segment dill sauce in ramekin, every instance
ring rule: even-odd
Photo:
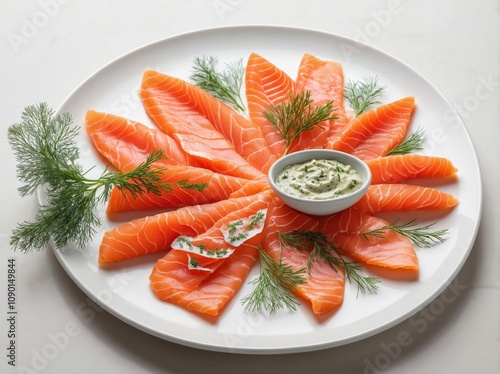
[[[349,194],[361,188],[363,180],[360,174],[353,168],[349,165],[346,165],[334,160],[322,159],[314,159],[306,162],[290,165],[284,168],[276,177],[276,184],[285,192],[296,197],[313,200],[324,200],[342,196]]]

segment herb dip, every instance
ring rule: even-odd
[[[314,200],[325,200],[349,194],[361,188],[363,180],[359,173],[350,165],[346,165],[334,160],[323,159],[317,160],[314,159],[306,162],[290,165],[286,167],[277,175],[276,182],[277,186],[285,192],[296,197]]]

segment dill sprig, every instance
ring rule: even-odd
[[[244,112],[246,108],[241,96],[241,88],[243,83],[244,71],[245,71],[242,60],[230,63],[226,63],[226,67],[223,71],[218,71],[217,66],[217,58],[213,56],[204,56],[202,57],[196,57],[194,61],[193,71],[190,77],[194,84],[218,99],[229,105],[240,112]]]
[[[392,230],[408,238],[414,244],[419,247],[425,247],[429,248],[434,244],[443,243],[445,240],[444,236],[448,234],[448,229],[444,229],[433,231],[428,231],[433,227],[435,223],[430,224],[419,227],[416,227],[415,219],[403,224],[398,224],[398,220],[377,229],[361,233],[365,239],[369,240],[369,236],[373,236],[379,238],[384,238],[386,230]]]
[[[300,269],[295,271],[288,265],[283,262],[280,254],[279,262],[273,259],[261,248],[259,248],[260,268],[260,276],[249,283],[256,286],[253,291],[242,299],[242,303],[245,307],[245,311],[253,312],[258,311],[268,311],[272,313],[278,310],[286,309],[294,311],[299,303],[293,292],[297,286],[306,282],[304,275],[305,269]]]
[[[326,261],[336,272],[336,267],[344,268],[348,281],[353,282],[357,285],[358,291],[362,293],[371,292],[375,292],[378,287],[379,279],[375,277],[370,277],[362,275],[362,267],[358,264],[347,261],[340,255],[334,245],[323,233],[309,230],[295,230],[288,233],[278,232],[280,244],[283,246],[287,246],[310,252],[307,267],[308,272],[311,273],[311,267],[313,262],[319,259]]]
[[[380,87],[378,84],[378,77],[363,77],[363,81],[355,81],[349,80],[344,87],[344,96],[347,100],[354,111],[354,115],[357,116],[364,112],[369,107],[373,105],[380,104],[378,98],[386,88],[385,86]]]
[[[21,116],[22,121],[9,127],[8,132],[8,140],[17,160],[17,177],[23,184],[18,190],[22,197],[31,194],[41,187],[45,187],[46,202],[40,206],[34,221],[19,223],[12,233],[10,243],[14,249],[24,252],[43,249],[51,237],[58,248],[73,242],[82,247],[91,240],[101,222],[95,211],[99,203],[107,201],[113,186],[123,192],[129,192],[134,198],[145,192],[156,194],[172,191],[174,185],[184,188],[204,189],[203,184],[191,184],[186,180],[175,183],[162,182],[162,175],[164,168],[153,167],[154,163],[165,157],[162,150],[153,151],[142,164],[132,171],[124,173],[107,169],[96,180],[87,177],[89,170],[84,172],[82,166],[78,165],[79,152],[75,139],[78,134],[78,128],[72,125],[72,117],[67,113],[54,116],[54,112],[44,103],[26,107]]]
[[[407,154],[411,153],[415,151],[423,150],[423,142],[425,138],[425,132],[422,128],[418,128],[415,132],[413,132],[401,143],[395,147],[390,151],[389,151],[387,155],[398,155]]]
[[[289,100],[273,106],[263,112],[265,116],[274,126],[283,137],[286,143],[286,149],[285,154],[287,153],[294,140],[298,138],[303,132],[310,130],[317,126],[321,126],[321,122],[328,120],[336,119],[338,117],[332,114],[334,110],[332,100],[320,106],[313,105],[310,91],[304,91],[296,94],[290,93]]]

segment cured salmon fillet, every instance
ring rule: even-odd
[[[160,259],[156,264],[150,277],[150,283],[154,293],[161,300],[176,304],[190,311],[211,315],[218,315],[223,308],[239,289],[247,276],[258,255],[258,245],[262,237],[258,236],[251,239],[246,243],[242,245],[229,257],[222,262],[218,263],[218,267],[205,279],[206,273],[200,270],[188,271],[183,262],[176,262]],[[196,287],[190,287],[200,276],[203,278]]]
[[[267,190],[268,192],[270,189],[270,187],[268,183],[257,181],[249,181],[249,182],[245,184],[242,188],[230,194],[229,198],[235,198],[239,197],[250,196]]]
[[[286,143],[283,137],[266,117],[263,112],[268,110],[272,107],[289,101],[291,95],[297,94],[307,88],[315,89],[312,76],[312,72],[316,67],[304,61],[299,72],[300,85],[282,70],[268,60],[256,53],[252,53],[249,58],[247,64],[245,80],[246,92],[250,118],[255,123],[261,128],[265,136],[267,143],[276,157],[282,157],[287,151]],[[288,153],[311,148],[323,148],[326,142],[330,125],[325,123],[302,133],[289,147]],[[320,94],[311,93],[311,100],[319,99]],[[317,105],[324,105],[325,101],[318,101]]]
[[[373,109],[353,118],[344,106],[344,72],[341,64],[304,53],[295,79],[255,52],[248,58],[245,79],[250,120],[201,89],[183,80],[151,70],[146,71],[143,77],[140,95],[147,113],[160,131],[121,117],[89,110],[85,118],[88,133],[99,152],[122,172],[133,170],[156,149],[162,149],[168,157],[154,165],[166,168],[161,177],[172,184],[172,190],[161,195],[145,194],[133,197],[114,188],[108,202],[107,213],[164,208],[176,209],[124,223],[105,233],[99,251],[99,265],[104,267],[114,263],[153,253],[166,252],[156,263],[150,275],[150,289],[160,299],[197,313],[216,316],[220,313],[244,282],[257,258],[260,247],[275,260],[284,262],[296,271],[303,269],[306,282],[292,291],[306,302],[317,316],[331,313],[343,304],[347,272],[341,267],[334,267],[318,256],[311,263],[309,251],[282,244],[279,234],[302,230],[324,234],[347,260],[363,263],[368,269],[399,279],[410,274],[412,279],[418,279],[419,263],[413,244],[406,236],[385,227],[390,223],[374,215],[380,212],[440,209],[451,209],[459,203],[453,196],[433,188],[402,183],[408,179],[456,177],[457,170],[447,158],[418,155],[385,155],[405,138],[415,106],[414,97],[407,97]],[[364,160],[372,171],[372,184],[363,198],[352,207],[334,215],[317,217],[297,212],[280,201],[269,187],[266,174],[273,162],[287,151],[285,140],[263,114],[267,109],[288,101],[291,95],[308,91],[315,106],[334,100],[336,118],[305,132],[293,143],[288,152],[311,148],[330,148],[350,153]],[[233,228],[242,225],[252,233],[247,236],[234,234]],[[251,222],[260,214],[265,214],[257,229]],[[185,185],[205,186],[200,191]]]
[[[165,182],[175,183],[185,181],[190,184],[204,185],[204,189],[200,190],[189,188],[183,188],[172,184],[172,191],[166,191],[158,195],[151,193],[146,193],[133,197],[131,193],[127,192],[123,193],[114,187],[111,193],[108,201],[107,210],[108,214],[130,211],[180,207],[214,202],[226,199],[234,192],[242,188],[249,182],[247,179],[239,178],[213,172],[207,169],[190,166],[180,166],[170,165],[162,175],[162,181]]]
[[[340,253],[349,257],[358,262],[362,262],[371,265],[392,269],[402,269],[417,273],[419,270],[418,259],[413,246],[410,240],[404,236],[392,230],[386,230],[381,238],[371,235],[364,235],[362,234],[387,226],[388,222],[380,218],[364,213],[357,212],[355,209],[348,209],[326,220],[324,230],[329,233],[332,241]]]
[[[172,138],[156,129],[152,129],[140,123],[125,118],[110,114],[89,110],[86,114],[85,121],[87,131],[97,150],[115,167],[122,172],[128,172],[134,169],[144,162],[149,155],[155,150],[160,149],[164,151],[166,158],[155,163],[160,166],[173,165],[178,164],[183,165],[187,165],[187,158],[184,152],[176,141]]]
[[[279,158],[285,153],[286,147],[285,140],[278,132],[272,123],[265,117],[264,112],[274,105],[277,105],[288,99],[290,93],[295,92],[295,83],[291,77],[268,60],[256,53],[251,53],[248,59],[245,74],[245,86],[249,116],[252,121],[261,129],[265,137],[267,144],[274,155]]]
[[[323,105],[333,100],[334,115],[338,118],[328,121],[327,131],[323,131],[318,134],[319,138],[315,142],[319,148],[326,146],[326,148],[331,148],[339,131],[345,127],[349,121],[344,105],[344,74],[342,65],[339,62],[327,60],[323,60],[309,53],[305,53],[299,65],[298,74],[296,81],[298,91],[302,91],[306,90],[311,92],[311,98],[316,105]]]
[[[419,210],[442,209],[447,209],[455,207],[458,203],[457,199],[451,195],[433,188],[406,184],[376,184],[369,187],[367,193],[352,207],[362,212],[367,212],[371,214],[387,211],[402,211]]]
[[[258,200],[267,200],[266,196],[256,194],[252,196],[224,200],[216,203],[183,207],[176,210],[136,219],[122,224],[104,234],[99,251],[99,264],[103,266],[109,263],[125,260],[148,254],[169,250],[171,244],[179,235],[192,236],[200,235],[214,225],[218,220],[232,212],[243,208]]]
[[[262,244],[263,249],[277,262],[281,257],[283,262],[292,267],[294,271],[307,268],[310,254],[305,251],[289,247],[281,247],[277,231],[288,233],[294,230],[318,230],[318,218],[299,213],[285,205],[279,203],[269,209],[269,216],[264,233]],[[298,285],[295,292],[300,298],[310,301],[313,312],[318,315],[336,310],[343,303],[345,283],[345,274],[342,268],[333,268],[325,261],[318,259],[312,263],[311,272],[304,272],[306,283]]]
[[[397,101],[383,105],[363,113],[356,117],[346,126],[342,129],[331,145],[333,149],[349,153],[366,161],[372,159],[384,156],[404,139],[406,135],[408,125],[415,106],[415,101],[413,97],[407,97]]]
[[[256,200],[240,210],[234,211],[223,217],[204,233],[186,241],[182,241],[182,248],[175,247],[157,262],[150,276],[151,289],[160,300],[172,302],[188,310],[211,315],[217,315],[240,287],[258,256],[258,247],[261,242],[265,216],[261,216],[260,229],[253,232],[252,236],[244,239],[243,243],[233,241],[226,236],[227,225],[237,223],[254,216],[267,209],[271,198],[269,193]]]
[[[262,173],[266,173],[275,158],[269,149],[260,129],[233,109],[199,88],[183,80],[154,71],[149,70],[144,73],[140,94],[147,113],[160,128],[179,142],[181,146],[196,162],[205,167],[210,166],[212,170],[235,176],[253,179],[262,177]]]
[[[421,178],[436,178],[455,177],[457,170],[453,165],[451,161],[445,158],[441,157],[412,154],[407,154],[403,155],[395,155],[380,157],[366,161],[371,171],[372,175],[371,184],[392,183],[396,183],[403,182],[410,179]]]

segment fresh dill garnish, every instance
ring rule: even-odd
[[[248,232],[242,231],[243,229],[244,231],[244,221],[241,219],[238,220],[233,222],[231,222],[227,224],[228,230],[227,239],[228,239],[230,243],[235,242],[246,239],[249,235]]]
[[[228,228],[228,233],[232,235],[237,231],[240,226],[243,226],[244,223],[242,219],[239,219],[239,220],[232,222],[231,222],[227,224]]]
[[[225,258],[232,254],[235,250],[229,249],[213,248],[209,249],[206,245],[202,244],[193,244],[192,241],[193,238],[184,236],[180,236],[174,240],[171,245],[171,248],[177,250],[183,250],[189,252],[195,253],[201,255],[205,257]]]
[[[386,88],[385,86],[380,87],[378,84],[378,77],[363,77],[363,81],[355,81],[349,80],[344,87],[344,96],[347,100],[354,111],[354,115],[357,116],[364,112],[369,107],[372,105],[379,104],[378,98]]]
[[[285,154],[287,153],[294,140],[298,138],[303,132],[310,130],[317,126],[321,126],[321,122],[328,120],[336,119],[337,117],[331,113],[335,110],[333,107],[333,101],[330,101],[320,106],[316,106],[311,98],[311,91],[304,91],[297,94],[289,93],[289,100],[273,106],[263,112],[265,116],[275,127],[285,140],[286,146]]]
[[[244,112],[246,108],[241,96],[241,88],[243,83],[244,73],[245,69],[242,60],[230,63],[226,63],[226,68],[220,72],[217,68],[218,61],[216,57],[212,56],[205,56],[201,57],[196,57],[194,61],[193,71],[190,77],[191,81],[196,85],[218,99],[229,105],[240,112]]]
[[[239,246],[247,240],[262,232],[267,212],[267,209],[263,209],[248,217],[226,223],[221,229],[225,241],[231,245],[237,247]]]
[[[260,211],[258,212],[250,218],[250,220],[248,224],[248,230],[253,230],[258,223],[265,218],[265,215],[263,211]]]
[[[184,236],[179,236],[175,241],[179,248],[184,249],[186,247],[192,251],[194,247],[190,239]],[[201,246],[198,246],[199,249],[201,254],[205,248]]]
[[[308,272],[310,273],[312,264],[315,260],[321,259],[325,261],[336,271],[336,267],[344,268],[348,281],[356,283],[359,292],[363,293],[368,292],[375,292],[378,287],[379,279],[375,277],[368,277],[361,274],[363,268],[358,264],[347,261],[339,254],[334,245],[323,233],[309,230],[295,230],[288,233],[278,232],[279,239],[281,246],[287,246],[310,252],[307,267]]]
[[[17,165],[17,177],[23,184],[18,190],[21,196],[32,194],[40,187],[45,187],[46,203],[41,205],[34,221],[19,223],[12,233],[10,244],[17,250],[24,252],[43,249],[51,237],[58,248],[73,242],[82,247],[91,240],[101,222],[95,212],[97,204],[106,202],[113,187],[123,192],[129,192],[134,198],[145,192],[156,194],[172,191],[174,185],[184,188],[204,189],[204,184],[191,184],[186,180],[175,183],[162,182],[163,169],[152,165],[166,156],[160,149],[151,153],[142,164],[132,171],[124,173],[107,169],[96,179],[87,178],[89,170],[84,172],[82,166],[78,164],[79,152],[75,138],[78,134],[78,128],[72,125],[72,117],[67,113],[54,116],[54,112],[44,103],[26,107],[21,116],[22,121],[9,127],[8,132],[8,141],[16,157]]]
[[[403,224],[398,224],[398,220],[377,229],[361,233],[367,240],[372,236],[379,238],[384,238],[386,230],[392,230],[408,238],[414,244],[419,247],[430,247],[434,244],[443,243],[445,240],[444,236],[448,234],[448,230],[444,229],[433,231],[429,231],[435,223],[430,224],[420,227],[416,227],[415,219]]]
[[[260,276],[249,283],[257,287],[248,295],[242,299],[242,303],[245,307],[245,311],[253,312],[258,311],[268,311],[272,313],[278,310],[286,309],[294,311],[299,303],[293,292],[297,286],[306,282],[304,275],[305,269],[300,269],[295,271],[288,265],[282,262],[281,255],[279,261],[273,259],[261,248],[259,248],[260,268]]]
[[[407,154],[411,153],[415,151],[423,150],[423,142],[425,138],[425,133],[423,129],[419,128],[414,132],[413,132],[401,143],[395,147],[390,151],[389,151],[387,155],[398,155]]]
[[[229,234],[228,239],[231,242],[235,242],[242,241],[248,238],[249,234],[245,232],[241,232],[241,231],[236,234]]]
[[[194,268],[196,268],[200,267],[200,266],[199,262],[195,259],[194,258],[190,258],[189,260],[189,264]]]

